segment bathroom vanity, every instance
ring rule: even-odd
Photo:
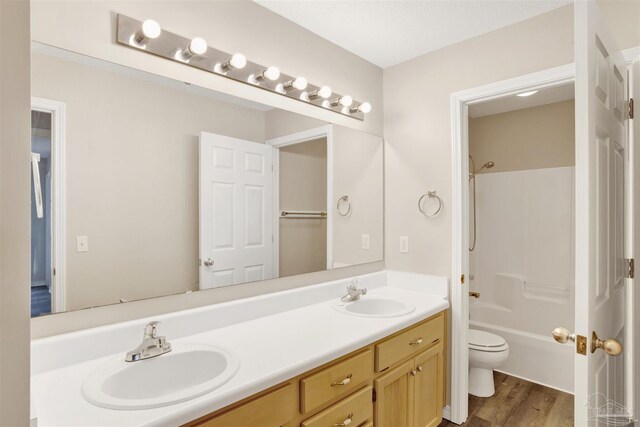
[[[128,426],[133,425],[244,426],[299,426],[304,427],[362,425],[391,426],[431,426],[440,422],[445,390],[446,317],[448,282],[446,278],[388,271],[359,276],[359,285],[368,290],[352,307],[362,302],[366,312],[348,313],[335,307],[352,278],[195,309],[65,334],[32,341],[32,389],[35,415],[39,426],[64,425]],[[167,363],[178,353],[195,346],[213,346],[225,349],[238,363],[237,372],[226,382],[210,392],[174,404],[136,409],[107,408],[91,403],[82,394],[89,377],[115,363],[134,372],[117,387],[110,387],[124,399],[133,399],[132,387],[136,389],[136,399],[150,393],[144,403],[152,403],[159,387],[148,387],[145,381],[137,383],[135,370],[160,362]],[[126,353],[138,345],[146,324],[153,320],[160,321],[158,331],[172,344],[172,352],[147,360],[124,362]],[[172,369],[166,369],[153,377],[163,379],[163,393],[170,394],[180,387],[180,380]],[[402,307],[412,307],[408,314]]]
[[[349,425],[386,427],[409,426],[424,427],[437,425],[442,421],[441,412],[443,406],[445,373],[444,368],[445,312],[443,311],[410,327],[313,370],[309,371],[271,389],[187,424],[191,426],[223,427],[240,426],[300,426],[304,427],[345,426]]]

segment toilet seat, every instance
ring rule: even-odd
[[[469,349],[486,352],[499,352],[508,350],[508,345],[503,337],[484,331],[472,329],[469,329],[468,341]]]

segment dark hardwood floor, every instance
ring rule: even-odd
[[[569,427],[573,426],[573,405],[574,399],[571,394],[566,393],[513,377],[494,371],[494,377],[496,392],[491,398],[481,398],[469,395],[469,416],[464,426],[469,427],[483,427],[504,426],[515,427],[524,426]],[[458,426],[444,419],[439,427]]]

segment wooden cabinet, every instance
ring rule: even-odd
[[[443,346],[440,342],[439,344],[430,349],[425,351],[417,356],[414,360],[415,365],[414,369],[415,373],[414,380],[415,385],[414,390],[414,406],[413,404],[414,421],[413,425],[416,427],[433,427],[438,426],[442,419],[443,397],[444,371]]]
[[[428,349],[381,376],[374,381],[375,396],[374,411],[374,426],[379,427],[433,427],[438,425],[442,419],[444,371],[442,343],[439,342]]]
[[[332,399],[356,389],[373,376],[373,366],[372,353],[368,348],[367,350],[354,356],[338,362],[309,376],[304,378],[300,381],[301,405],[301,413],[306,413],[327,402]]]
[[[408,427],[412,426],[412,407],[414,390],[414,386],[411,375],[414,363],[413,360],[409,360],[374,381],[375,396],[374,411],[374,421],[376,427]]]
[[[191,427],[331,427],[340,426],[359,427],[435,427],[441,422],[441,413],[444,402],[444,346],[446,318],[443,311],[379,341],[304,373],[268,390],[186,424]]]
[[[296,402],[295,389],[291,384],[287,384],[282,387],[248,402],[214,418],[195,424],[199,427],[277,427],[287,425],[294,417],[296,410]]]

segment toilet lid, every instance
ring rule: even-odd
[[[506,342],[503,338],[497,335],[487,332],[473,329],[469,329],[469,333],[468,337],[469,341],[469,345],[478,348],[484,348],[488,350],[495,350],[499,347],[505,346]]]

